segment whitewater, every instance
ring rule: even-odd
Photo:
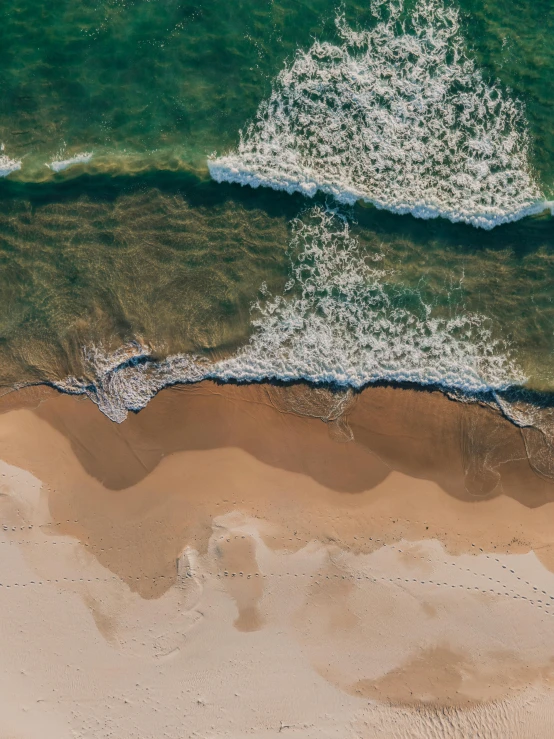
[[[260,104],[255,120],[241,133],[238,149],[207,161],[212,179],[256,187],[261,186],[312,196],[318,191],[331,195],[339,202],[350,204],[359,199],[391,212],[425,218],[441,217],[487,229],[553,208],[540,191],[529,165],[529,136],[522,105],[503,90],[499,83],[487,83],[467,51],[457,11],[440,0],[419,0],[410,16],[406,14],[403,1],[372,1],[375,26],[367,30],[353,30],[340,14],[335,21],[341,43],[315,42],[308,51],[299,50],[292,64],[280,71],[269,98]]]
[[[301,214],[293,223],[289,246],[290,272],[283,294],[272,296],[262,284],[259,298],[252,306],[252,336],[234,355],[213,362],[194,354],[180,354],[157,360],[164,348],[149,346],[137,340],[110,353],[102,347],[88,347],[85,352],[86,379],[71,377],[55,385],[66,392],[88,395],[110,419],[121,423],[130,411],[140,411],[161,388],[171,384],[197,382],[206,379],[246,382],[270,380],[291,381],[301,380],[338,387],[360,388],[375,381],[406,382],[440,387],[474,396],[522,385],[526,379],[511,356],[509,344],[498,339],[490,319],[458,306],[453,317],[443,318],[421,299],[413,309],[402,307],[390,272],[381,268],[382,253],[362,248],[343,212],[317,206]]]
[[[5,177],[21,168],[21,161],[13,159],[4,154],[5,148],[3,142],[0,146],[0,177]]]
[[[93,154],[90,152],[83,152],[66,159],[57,159],[46,165],[54,172],[58,173],[78,164],[85,164],[91,161]]]

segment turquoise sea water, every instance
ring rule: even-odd
[[[0,334],[0,381],[4,387],[45,380],[78,390],[95,387],[120,409],[139,407],[164,383],[213,376],[225,379],[304,379],[357,386],[376,380],[410,381],[473,392],[517,386],[542,391],[554,390],[554,221],[550,211],[554,193],[553,44],[554,20],[549,1],[483,0],[331,3],[326,0],[263,2],[65,2],[39,7],[30,0],[8,0],[0,7],[0,170]]]

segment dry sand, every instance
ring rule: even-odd
[[[163,390],[145,410],[118,426],[106,419],[91,402],[39,387],[13,393],[0,399],[0,643],[0,739],[244,737],[331,737],[540,739],[554,736],[554,484],[533,471],[521,431],[489,408],[454,402],[437,393],[376,387],[340,398],[302,387],[200,385]]]

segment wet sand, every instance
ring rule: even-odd
[[[0,646],[3,656],[1,737],[30,737],[263,737],[551,737],[554,729],[554,484],[529,463],[524,432],[487,407],[452,401],[440,393],[377,387],[339,397],[299,385],[288,387],[203,384],[163,390],[142,412],[114,425],[89,400],[61,395],[49,388],[29,388],[0,398],[0,599]]]

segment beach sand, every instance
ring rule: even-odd
[[[303,386],[203,384],[168,388],[119,426],[108,420],[91,401],[39,387],[13,392],[0,399],[0,561],[1,739],[244,737],[349,737],[534,739],[554,736],[554,486],[530,461],[527,434],[484,405],[459,403],[439,393],[378,386],[340,396]]]

